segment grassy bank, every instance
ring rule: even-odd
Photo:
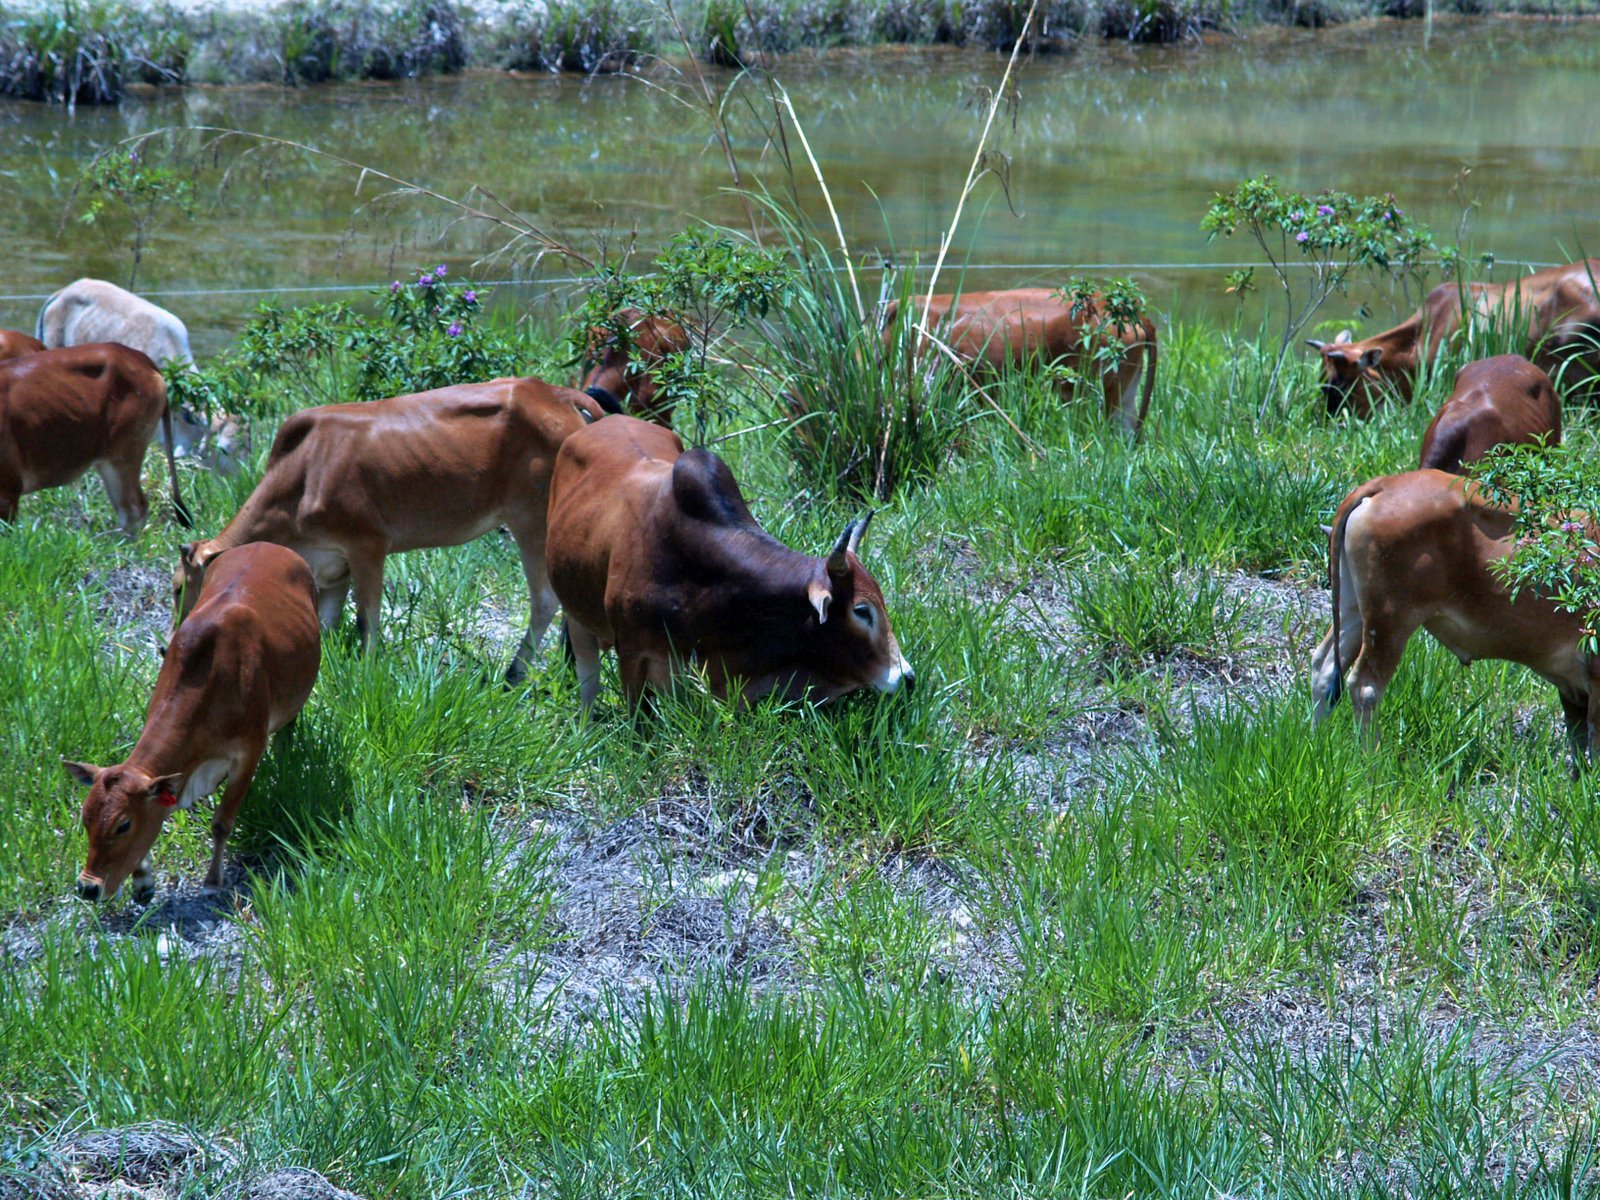
[[[1286,404],[1261,405],[1272,340],[1182,324],[1166,330],[1151,422],[1139,446],[1036,381],[1010,380],[994,394],[1032,445],[974,402],[936,475],[898,488],[864,548],[920,682],[914,696],[735,713],[688,694],[635,732],[609,674],[597,722],[583,725],[559,651],[516,693],[493,683],[523,625],[521,573],[508,539],[391,560],[383,652],[363,661],[347,634],[328,638],[319,687],[293,738],[274,747],[245,809],[220,897],[198,892],[208,841],[204,814],[176,816],[157,848],[158,903],[90,910],[66,897],[84,845],[61,756],[112,761],[135,735],[154,672],[178,530],[160,514],[139,544],[118,543],[97,482],[29,497],[0,542],[0,711],[8,768],[0,853],[0,1195],[86,1195],[62,1173],[70,1151],[84,1180],[140,1179],[84,1149],[83,1130],[160,1122],[177,1149],[140,1168],[162,1195],[209,1196],[276,1167],[306,1166],[367,1197],[683,1195],[1579,1196],[1596,1189],[1600,845],[1591,787],[1567,776],[1553,695],[1526,672],[1482,662],[1467,672],[1419,638],[1385,702],[1383,744],[1362,754],[1344,712],[1313,733],[1304,671],[1327,617],[1320,524],[1353,482],[1408,466],[1450,370],[1413,403],[1357,425],[1320,418],[1311,363],[1295,363]],[[769,427],[719,443],[761,520],[793,545],[823,549],[858,504],[805,484],[786,434]],[[252,485],[278,414],[261,410],[255,465],[236,480],[186,479],[200,530],[219,528]],[[557,349],[528,334],[526,368],[563,378]],[[716,433],[754,425],[764,402],[752,394]],[[1592,442],[1593,414],[1571,409],[1568,439]]]
[[[683,38],[662,5],[648,0],[529,0],[482,8],[441,0],[403,0],[377,5],[340,0],[315,0],[308,4],[188,6],[125,4],[118,0],[42,0],[0,9],[0,95],[68,104],[118,103],[130,83],[313,83],[344,79],[390,79],[477,66],[520,70],[590,72],[629,69],[656,55],[682,55],[685,38],[703,60],[726,68],[805,48],[937,43],[1008,50],[1021,32],[1029,5],[1011,0],[784,0],[749,6],[738,0],[694,0],[676,10]],[[1170,43],[1213,30],[1242,32],[1264,24],[1320,26],[1373,17],[1419,18],[1431,11],[1422,0],[1045,0],[1030,40],[1034,51],[1064,50],[1084,37]],[[1447,0],[1431,8],[1435,14],[1577,16],[1600,12],[1594,0]]]

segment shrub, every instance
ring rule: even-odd
[[[535,5],[515,19],[501,60],[509,69],[582,72],[588,74],[621,71],[634,64],[650,47],[653,24],[649,10],[636,0],[552,0],[547,4]]]

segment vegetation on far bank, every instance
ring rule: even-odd
[[[194,9],[110,0],[32,0],[0,8],[0,95],[72,105],[118,103],[129,83],[316,83],[333,80],[401,78],[478,66],[529,71],[607,72],[635,68],[657,54],[679,54],[688,43],[705,62],[724,67],[746,66],[797,49],[848,46],[942,44],[1008,50],[1023,31],[1030,5],[1015,0],[783,0],[761,5],[737,0],[693,0],[676,7],[659,0],[525,0],[484,11],[449,0],[400,0],[379,4],[326,0],[261,8],[228,6]],[[1431,14],[1580,16],[1600,13],[1596,0],[1276,0],[1042,0],[1026,40],[1031,52],[1063,51],[1080,39],[1104,37],[1159,44],[1192,38],[1210,30],[1241,31],[1264,23],[1316,27],[1373,17],[1415,18]]]

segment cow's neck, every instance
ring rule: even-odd
[[[811,581],[826,574],[822,559],[792,549],[758,528],[720,530],[715,538],[714,569],[728,583],[715,590],[723,597],[706,630],[709,642],[726,657],[739,659],[733,666],[741,674],[759,675],[783,665],[802,649],[809,635],[811,607],[807,591]]]
[[[210,557],[237,546],[256,541],[288,545],[292,540],[292,520],[286,507],[262,495],[262,489],[259,484],[229,523],[205,545]]]
[[[196,730],[204,727],[205,688],[168,686],[158,679],[156,692],[152,699],[140,737],[125,763],[154,777],[175,773],[185,774],[192,769],[198,758],[192,741]]]

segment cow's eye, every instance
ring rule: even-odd
[[[132,824],[131,818],[127,818],[122,821],[112,830],[113,836],[119,837],[124,835],[130,831]]]
[[[874,617],[874,613],[870,605],[866,603],[860,603],[855,606],[853,610],[855,615],[869,625],[873,623]]]

